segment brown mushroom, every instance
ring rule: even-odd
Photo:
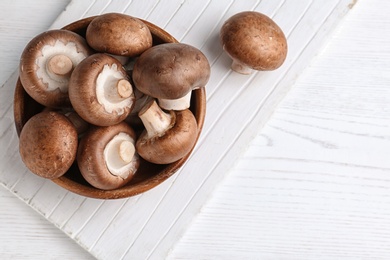
[[[140,20],[134,17],[125,14],[115,13],[107,13],[98,16],[91,21],[87,28],[86,35],[86,39],[89,45],[94,49],[100,52],[104,52],[116,55],[133,57],[140,54],[152,46],[152,36],[148,27]]]
[[[110,190],[118,188],[126,184],[132,179],[138,168],[140,162],[139,157],[135,150],[135,141],[136,137],[132,128],[123,122],[116,125],[104,127],[95,127],[90,129],[81,139],[77,154],[77,162],[82,175],[88,183],[97,188],[105,190]]]
[[[204,87],[208,82],[210,75],[210,66],[208,61],[204,54],[196,48],[187,44],[177,43],[167,43],[154,46],[142,53],[135,63],[132,75],[135,86],[142,92],[158,99],[165,99],[164,103],[174,102],[173,100],[182,98],[188,94],[194,89]],[[189,97],[186,102],[177,109],[185,109],[189,107]]]
[[[237,14],[229,18],[223,25],[220,31],[220,38],[223,48],[233,60],[232,69],[237,72],[243,74],[250,74],[253,70],[274,70],[280,67],[286,58],[287,52],[287,41],[283,32],[277,24],[272,19],[265,15],[254,11],[245,11]]]
[[[71,72],[75,66],[92,53],[84,38],[73,32],[65,30],[51,30],[40,34],[33,38],[26,46],[21,56],[19,70],[21,83],[28,94],[39,103],[45,106],[52,107],[59,107],[70,106],[68,95],[68,84]]]
[[[155,99],[147,104],[140,110],[139,115],[146,129],[141,134],[137,141],[136,146],[137,151],[142,158],[150,162],[157,164],[168,164],[177,161],[189,153],[195,144],[197,136],[197,124],[194,116],[191,111],[187,109],[180,111],[175,111],[171,110],[169,113],[165,113],[157,104]]]
[[[58,178],[67,172],[75,160],[77,151],[78,139],[76,128],[67,117],[59,113],[51,111],[45,111],[35,115],[28,120],[22,129],[19,142],[19,150],[22,160],[29,170],[39,176],[50,179]]]
[[[131,83],[129,81],[126,72],[118,60],[108,55],[102,53],[98,53],[90,56],[83,60],[73,71],[69,84],[69,98],[74,109],[83,119],[92,124],[100,126],[107,126],[116,124],[124,120],[133,108],[135,99]]]

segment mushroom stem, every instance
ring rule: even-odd
[[[58,54],[53,56],[52,56],[47,63],[47,67],[50,72],[56,75],[63,76],[69,75],[73,68],[73,64],[71,59],[67,56],[63,54]]]
[[[123,74],[120,70],[118,65],[115,63],[110,66],[109,64],[104,65],[102,71],[98,75],[96,81],[96,93],[98,100],[99,104],[111,103],[115,103],[120,102],[130,97],[133,93],[133,89],[131,83],[125,78],[124,78]],[[104,58],[100,57],[102,59]]]
[[[172,114],[166,113],[160,108],[155,100],[148,103],[142,108],[138,114],[144,125],[147,132],[148,138],[152,138],[156,136],[162,136],[166,131],[172,127],[174,119],[173,120]]]
[[[232,69],[233,70],[241,74],[248,75],[252,73],[252,68],[251,68],[237,60],[233,60],[231,67]]]
[[[132,161],[135,155],[135,147],[133,143],[134,141],[127,133],[121,132],[112,138],[106,145],[104,149],[104,159],[107,167],[109,171],[112,175],[121,177],[126,179],[129,173],[128,171],[129,165]]]
[[[119,145],[119,155],[122,160],[126,163],[130,163],[132,160],[135,153],[135,148],[132,142],[131,142],[127,140],[123,140]]]
[[[117,91],[120,97],[123,98],[127,98],[131,96],[133,92],[132,87],[129,81],[122,79],[118,80],[118,81],[116,85]]]
[[[158,99],[158,103],[160,107],[166,110],[183,110],[189,108],[190,106],[191,97],[192,91],[189,92],[189,93],[182,97],[178,99]]]

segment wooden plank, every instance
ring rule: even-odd
[[[94,240],[91,248],[89,249],[92,254],[98,258],[103,259],[115,258],[120,259],[124,254],[129,246],[133,245],[138,238],[138,235],[147,223],[149,218],[153,213],[157,204],[158,205],[163,198],[163,195],[167,188],[172,185],[171,180],[170,180],[150,191],[149,191],[135,198],[128,199],[121,211],[117,213],[110,223],[106,226],[104,232]],[[117,241],[126,241],[126,245],[118,245]],[[119,228],[117,227],[125,224],[128,228]],[[90,238],[86,239],[84,234],[83,240],[93,240]],[[117,238],[114,240],[109,238],[113,237]],[[107,248],[113,248],[108,251]]]
[[[1,225],[0,244],[0,249],[1,259],[77,259],[92,260],[92,256],[87,251],[81,250],[79,245],[63,234],[55,226],[50,223],[43,217],[35,212],[23,202],[13,194],[0,187],[0,221]]]
[[[64,26],[84,17],[85,17],[84,14],[94,5],[96,1],[95,0],[91,0],[89,1],[83,1],[79,3],[72,1],[69,4],[66,8],[64,12],[59,15],[58,17],[50,27],[50,28],[54,29],[55,28],[61,28]]]
[[[209,116],[215,120],[219,120],[214,124],[209,124],[210,132],[209,136],[207,129],[204,129],[207,141],[202,142],[199,146],[199,151],[190,159],[206,167],[199,166],[192,169],[184,169],[191,173],[182,178],[178,177],[175,182],[182,187],[185,182],[197,183],[190,177],[194,176],[198,179],[202,177],[204,181],[200,183],[197,192],[189,196],[184,207],[195,204],[199,201],[205,201],[208,195],[207,190],[211,189],[210,185],[217,183],[223,177],[223,173],[229,170],[230,162],[234,160],[234,156],[238,156],[245,145],[241,144],[239,139],[245,131],[249,123],[254,123],[261,124],[262,118],[248,120],[243,118],[241,113],[257,115],[257,109],[254,107],[262,105],[260,101],[257,97],[267,97],[267,92],[261,93],[259,90],[255,96],[250,96],[256,91],[249,91],[248,88],[255,88],[262,85],[262,92],[268,90],[263,86],[268,86],[273,82],[279,82],[279,80],[272,79],[272,76],[277,77],[285,77],[285,75],[267,74],[260,73],[251,79],[251,84],[247,84],[247,87],[240,95],[234,95],[234,92],[229,96],[234,98],[235,102],[234,107],[232,101],[223,100],[213,108],[209,109],[213,112],[227,104],[228,108],[222,113]],[[318,17],[317,25],[313,24],[313,27],[322,25],[328,14],[324,14],[323,20],[318,15],[318,8],[323,8],[323,6],[317,5],[312,5],[305,17]],[[224,88],[229,88],[233,89],[237,84],[245,88],[246,84],[237,82],[244,80],[241,75],[231,74],[231,78],[224,83]],[[179,226],[188,224],[188,216],[179,216],[187,210],[180,209],[181,211],[175,212],[169,211],[177,218],[176,221],[182,222]],[[164,202],[169,203],[176,196],[186,196],[187,190],[170,190],[170,196]],[[212,131],[219,126],[223,126],[228,124],[230,128],[236,128],[232,133],[238,134],[229,136],[229,132],[221,129],[224,133]],[[206,153],[213,154],[220,157],[212,159],[214,164],[207,158],[202,158],[198,155]],[[154,229],[153,235],[158,236],[158,227],[151,223],[147,226],[152,230],[145,231],[145,234]],[[164,236],[171,232],[173,237],[180,236],[180,231],[168,231]],[[300,37],[299,32],[288,37],[290,41],[294,41],[294,37]],[[160,205],[160,209],[172,207],[170,205]],[[165,237],[159,240],[163,243],[170,240]],[[163,250],[157,250],[154,256],[161,254]],[[337,2],[329,3],[330,10]],[[292,49],[293,54],[301,51]],[[212,102],[209,98],[208,104],[210,108]],[[234,125],[229,124],[234,117]],[[283,18],[283,13],[281,9],[279,14]],[[217,151],[230,151],[225,153],[220,153]],[[286,13],[291,9],[285,8]],[[304,49],[305,44],[299,47]],[[178,209],[178,205],[176,203],[175,208]],[[283,67],[278,73],[284,70]],[[133,255],[136,255],[141,252],[137,252]],[[221,96],[216,93],[216,97]],[[196,212],[191,212],[192,214],[196,214]],[[293,28],[296,24],[292,24]],[[271,85],[271,89],[275,88]],[[205,183],[206,187],[202,187]],[[304,12],[307,9],[303,8]],[[156,213],[156,216],[160,215]]]
[[[77,210],[72,209],[73,213],[69,219],[65,220],[65,223],[60,228],[71,237],[74,238],[84,227],[93,217],[94,215],[105,202],[102,200],[88,199],[84,199],[81,204],[77,204]],[[73,204],[72,207],[73,209]]]
[[[374,6],[380,2],[360,1],[325,50],[307,68],[267,124],[251,143],[240,159],[206,205],[171,253],[169,259],[241,258],[248,259],[311,259],[320,258],[329,259],[388,258],[390,200],[388,194],[390,182],[390,162],[387,157],[390,146],[390,121],[389,110],[390,92],[388,87],[389,77],[383,75],[390,64],[387,54],[390,50],[390,37],[382,38],[390,21],[388,17],[384,18],[385,11],[380,11]],[[390,7],[388,3],[381,6],[381,10],[386,10]],[[375,43],[378,39],[381,43],[379,48]],[[361,34],[362,30],[367,31],[367,35]],[[378,26],[379,21],[384,26]]]
[[[317,51],[328,34],[347,9],[347,0],[323,2],[317,1],[286,2],[282,1],[232,1],[223,5],[214,1],[192,1],[156,2],[135,0],[126,2],[84,1],[80,3],[73,1],[51,27],[58,28],[80,18],[110,11],[125,12],[148,20],[166,29],[174,36],[201,49],[209,59],[212,66],[212,73],[207,89],[208,110],[202,135],[190,159],[177,174],[158,187],[137,197],[115,201],[102,201],[83,198],[65,191],[51,183],[30,174],[20,165],[16,150],[17,138],[10,127],[12,116],[11,110],[13,79],[3,86],[7,90],[6,95],[1,100],[6,112],[7,124],[0,129],[1,143],[14,148],[5,157],[14,161],[5,161],[7,167],[14,163],[22,168],[14,167],[16,173],[1,174],[1,182],[94,255],[102,259],[139,257],[143,258],[165,255],[213,190],[215,185],[220,181],[258,130],[268,119],[276,105]],[[218,40],[219,28],[226,19],[236,12],[253,9],[266,13],[271,16],[278,22],[289,38],[289,55],[283,67],[274,72],[257,72],[249,76],[238,75],[229,69],[230,59],[223,52]],[[235,125],[230,127],[233,118],[237,118]],[[214,156],[203,156],[212,152]]]
[[[62,229],[67,222],[75,213],[81,206],[86,199],[85,197],[69,192],[68,191],[65,195],[57,204],[46,217],[49,221],[54,223],[55,225],[61,229]]]
[[[29,204],[44,216],[47,218],[47,216],[51,214],[57,206],[63,199],[67,193],[68,192],[64,189],[58,189],[57,185],[50,181],[45,181],[42,186],[37,193],[34,194],[30,199],[30,200]],[[52,194],[52,196],[48,196],[48,194]]]
[[[139,17],[139,18],[148,20],[148,18],[160,1],[158,0],[153,1],[151,0],[149,1],[133,0],[130,4],[125,13],[131,15],[135,17]]]

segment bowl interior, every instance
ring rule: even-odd
[[[190,153],[180,160],[170,164],[162,165],[158,165],[150,163],[141,159],[140,167],[134,177],[129,183],[122,187],[114,190],[102,190],[95,188],[86,182],[82,176],[78,168],[77,163],[74,163],[67,173],[61,177],[53,180],[58,185],[68,190],[81,195],[93,198],[106,199],[112,199],[130,197],[144,192],[158,185],[174,174],[184,163],[189,157]],[[14,114],[15,124],[18,135],[27,121],[34,115],[42,111],[44,107],[31,98],[25,91],[19,79],[16,84],[14,98]],[[198,138],[202,129],[205,115],[206,105],[206,97],[204,87],[193,91],[192,95],[190,108],[196,119],[198,126]],[[178,41],[175,38],[165,31],[152,23],[142,20],[149,28],[153,37],[153,45],[164,43],[173,43]],[[75,22],[68,25],[63,28],[77,33],[84,37],[88,25],[94,17],[89,17]]]

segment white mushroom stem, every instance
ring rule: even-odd
[[[135,150],[134,141],[132,137],[125,133],[121,132],[115,136],[108,142],[103,151],[104,155],[104,159],[107,167],[111,174],[120,177],[124,179],[128,177],[130,171],[133,166],[131,163],[135,155]]]
[[[148,138],[152,138],[156,136],[163,136],[166,131],[172,127],[172,118],[171,114],[165,112],[160,108],[155,100],[153,100],[144,106],[139,113],[139,116],[143,123],[147,132]]]
[[[160,107],[166,110],[184,110],[189,108],[191,99],[192,91],[189,92],[189,93],[182,97],[178,99],[158,99],[158,103]]]
[[[123,114],[126,107],[130,107],[132,103],[132,100],[128,98],[133,94],[133,89],[131,84],[119,70],[117,64],[112,64],[112,66],[108,65],[104,65],[103,70],[99,74],[96,80],[96,96],[98,101],[104,108],[108,113],[113,113],[115,110],[119,115]]]
[[[251,74],[253,69],[244,64],[237,60],[233,60],[231,67],[232,69],[233,70],[241,74],[247,75]]]
[[[70,74],[73,69],[73,64],[71,59],[67,56],[63,54],[53,55],[48,61],[47,64],[47,69],[52,73],[56,75],[62,76],[66,76]]]
[[[135,148],[132,142],[125,140],[126,141],[121,141],[119,145],[119,156],[125,163],[129,163],[131,162],[135,152]]]
[[[120,97],[125,98],[127,98],[131,96],[133,92],[132,87],[132,86],[129,81],[125,80],[126,79],[121,79],[120,81],[119,79],[116,85],[116,88],[118,93]]]

